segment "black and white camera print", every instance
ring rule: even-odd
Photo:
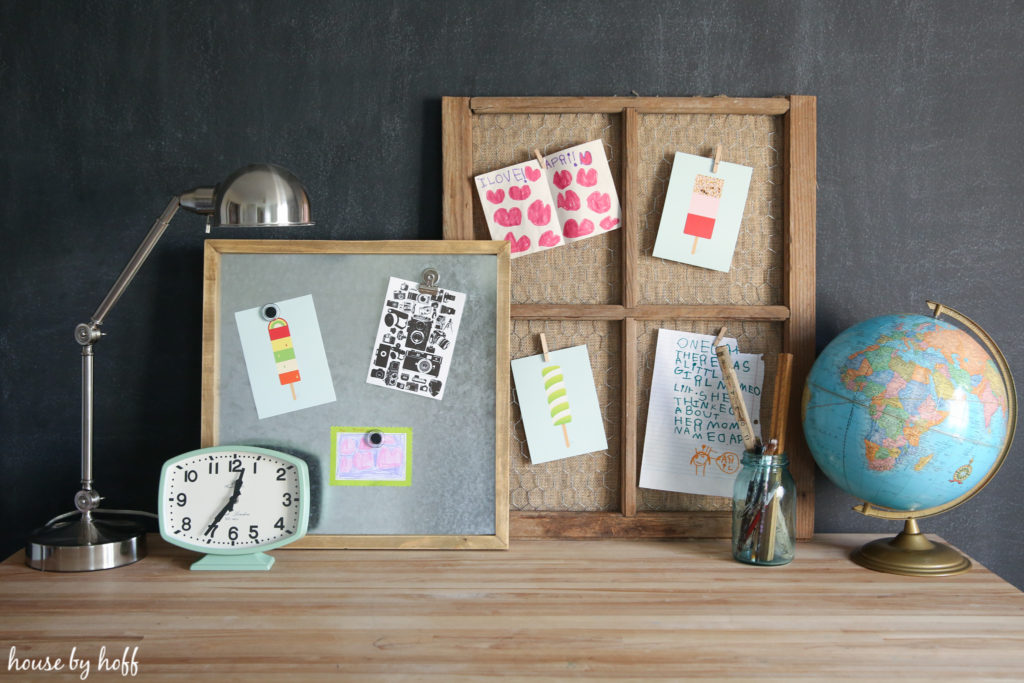
[[[377,333],[367,383],[441,400],[443,396],[461,318],[466,300],[466,294],[438,288],[436,294],[421,293],[417,283],[391,276]]]

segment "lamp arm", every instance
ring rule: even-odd
[[[160,239],[180,206],[181,197],[176,195],[170,201],[162,213],[153,225],[109,291],[92,316],[90,325],[99,326],[120,297],[128,287],[156,244]]]
[[[74,333],[76,341],[81,345],[82,366],[81,465],[81,489],[75,496],[75,507],[88,519],[92,510],[99,506],[101,496],[93,489],[93,345],[103,336],[99,329],[105,317],[128,287],[156,244],[162,236],[181,204],[181,196],[174,196],[149,231],[93,315],[90,322],[77,325]]]

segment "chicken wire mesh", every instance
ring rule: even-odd
[[[550,350],[586,344],[589,355],[609,448],[602,451],[535,465],[531,464],[526,438],[514,382],[511,387],[512,417],[510,448],[510,508],[516,510],[561,511],[606,511],[619,509],[620,469],[619,447],[621,398],[620,327],[619,322],[580,320],[543,321],[513,320],[511,328],[510,354],[513,359],[542,353],[538,334],[544,332]]]
[[[638,228],[639,252],[638,275],[640,304],[716,304],[771,305],[783,303],[781,286],[783,266],[782,193],[783,172],[781,159],[782,117],[762,115],[674,115],[646,114],[639,117],[638,205],[640,217]],[[675,151],[711,157],[717,144],[722,146],[722,160],[752,167],[753,171],[739,235],[730,270],[724,273],[652,257],[654,243],[660,225]]]
[[[717,334],[723,323],[719,321],[670,320],[666,321],[638,321],[638,411],[638,467],[641,462],[648,414],[648,402],[652,380],[658,331],[662,328],[704,334]],[[763,436],[768,424],[778,350],[782,341],[782,324],[771,322],[733,322],[726,322],[726,336],[736,338],[741,352],[764,354],[765,375],[762,392],[760,416],[751,416],[753,420],[760,422]],[[723,511],[731,509],[731,498],[688,494],[639,488],[637,496],[637,510],[654,511]],[[679,453],[679,457],[689,458],[692,454]]]
[[[477,175],[529,160],[538,148],[543,155],[595,139],[602,139],[616,186],[621,197],[620,166],[621,119],[618,115],[581,113],[577,114],[497,114],[475,115],[473,121],[473,175]],[[511,303],[598,304],[621,302],[620,252],[621,230],[614,230],[573,244],[570,248],[551,249],[511,260]],[[480,199],[477,195],[473,200],[474,238],[490,239]]]

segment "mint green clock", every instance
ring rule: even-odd
[[[207,555],[191,565],[192,570],[270,570],[275,559],[265,552],[299,539],[306,533],[309,514],[309,475],[306,463],[295,456],[272,450],[248,446],[217,446],[184,453],[168,460],[163,466],[159,486],[159,524],[161,536],[169,543]]]

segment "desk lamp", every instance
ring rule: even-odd
[[[93,348],[103,335],[100,328],[106,316],[127,288],[180,207],[207,216],[207,232],[212,227],[312,226],[307,193],[298,179],[286,169],[270,164],[253,164],[238,170],[216,187],[200,187],[172,198],[88,322],[79,324],[73,333],[82,355],[81,489],[74,497],[75,511],[57,517],[32,533],[26,545],[26,562],[29,567],[46,571],[89,571],[113,568],[137,561],[146,555],[145,526],[129,519],[99,519],[97,514],[146,516],[150,513],[98,509],[102,497],[93,486]]]

